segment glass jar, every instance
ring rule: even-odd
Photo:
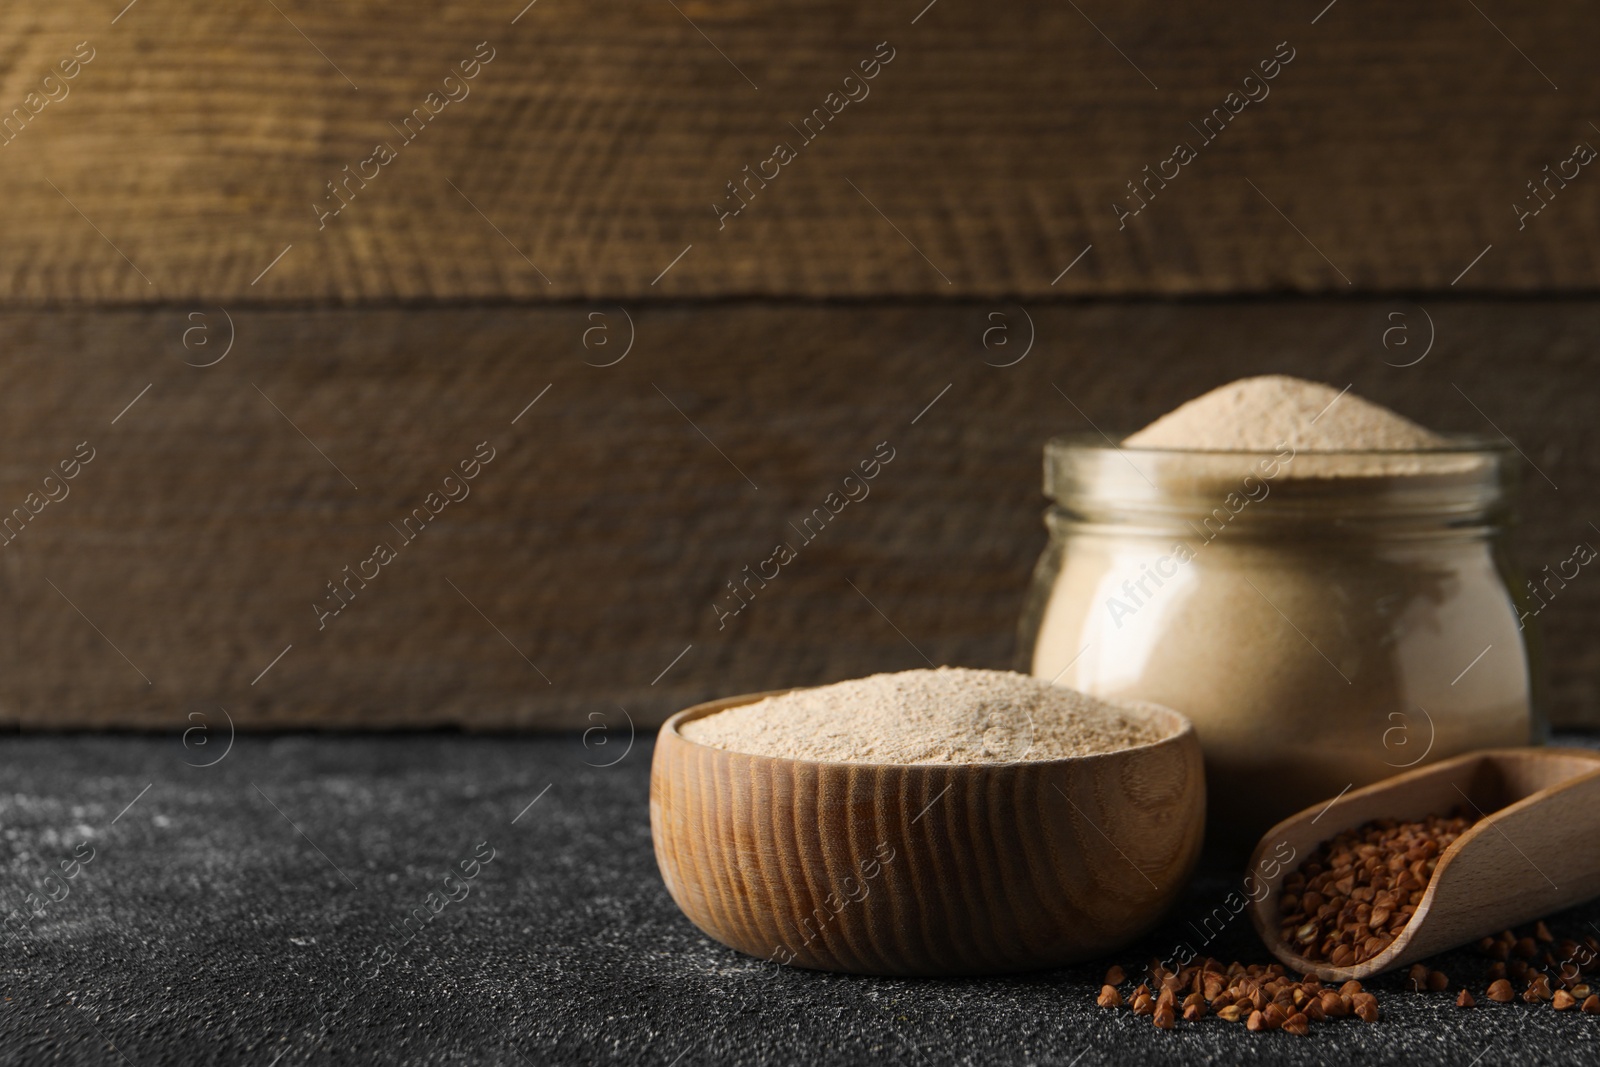
[[[1470,749],[1530,744],[1545,733],[1534,692],[1534,656],[1521,592],[1514,588],[1505,545],[1516,466],[1509,448],[1474,438],[1430,452],[1246,453],[1117,448],[1100,439],[1058,438],[1045,447],[1048,546],[1037,567],[1020,632],[1033,675],[1094,695],[1150,701],[1176,709],[1193,720],[1206,755],[1210,838],[1237,846],[1251,843],[1277,820],[1349,789]]]

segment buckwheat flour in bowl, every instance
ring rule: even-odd
[[[1093,698],[1010,672],[943,668],[879,675],[790,693],[733,695],[684,709],[662,724],[652,758],[650,801],[652,838],[664,885],[686,916],[708,935],[739,950],[779,963],[860,974],[946,976],[1009,973],[1058,967],[1111,952],[1151,930],[1180,894],[1200,854],[1206,808],[1203,757],[1193,726],[1180,713],[1155,705]]]
[[[1444,436],[1338,387],[1281,376],[1239,380],[1188,402],[1113,447],[1100,438],[1056,438],[1046,448],[1049,544],[1037,570],[1021,631],[1033,674],[1102,698],[1152,701],[1192,719],[1207,757],[1212,838],[1240,843],[1319,798],[1469,749],[1526,743],[1538,733],[1524,603],[1511,588],[1506,537],[1517,457],[1503,442]]]
[[[1099,754],[1155,742],[1171,732],[1164,721],[1133,703],[1097,699],[1014,672],[944,667],[882,674],[773,696],[685,723],[679,730],[688,741],[755,755],[828,762],[910,764],[956,764],[1058,759]]]

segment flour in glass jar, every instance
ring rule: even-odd
[[[1035,675],[1103,698],[1148,701],[1173,708],[1192,719],[1206,754],[1211,834],[1247,841],[1277,819],[1348,788],[1472,748],[1525,744],[1538,728],[1531,697],[1530,666],[1502,542],[1516,457],[1496,443],[1446,437],[1338,387],[1282,376],[1237,380],[1189,401],[1109,449],[1097,439],[1060,439],[1047,448],[1047,487],[1057,503],[1048,520],[1053,539],[1035,576],[1035,597],[1024,625]]]

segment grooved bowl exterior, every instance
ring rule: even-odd
[[[818,969],[878,975],[965,975],[1022,971],[1057,966],[1107,953],[1151,928],[1172,903],[1196,863],[1204,834],[1205,798],[1200,745],[1186,718],[1151,705],[1150,714],[1170,717],[1175,732],[1158,742],[1109,754],[1062,760],[972,765],[905,765],[825,763],[742,754],[693,743],[678,734],[681,723],[771,694],[752,694],[699,705],[674,715],[660,730],[652,768],[650,810],[656,858],[668,890],[683,912],[710,937],[754,956]]]

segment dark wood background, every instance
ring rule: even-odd
[[[1496,246],[1455,288],[1469,291],[1590,289],[1597,269],[1595,178],[1585,171],[1521,231],[1511,205],[1581,140],[1600,141],[1592,13],[1577,3],[1364,2],[1059,4],[908,0],[866,6],[841,0],[539,1],[512,23],[527,0],[363,0],[340,4],[140,0],[111,22],[126,0],[69,0],[0,11],[0,106],[11,109],[81,40],[96,51],[62,102],[48,105],[0,155],[0,201],[7,205],[0,294],[14,300],[163,301],[465,299],[678,296],[924,297],[1445,288],[1488,244]],[[753,167],[885,40],[896,56],[743,213],[720,230],[712,206],[747,163]],[[1111,204],[1194,130],[1283,41],[1296,57],[1146,210],[1120,230]],[[323,230],[312,207],[433,91],[484,41],[495,59]],[[1095,249],[1052,288],[1061,270],[1091,243]],[[651,282],[689,244],[694,249],[657,284]],[[258,283],[255,278],[288,245],[294,248]]]
[[[1575,4],[1020,5],[783,3],[311,3],[75,2],[0,11],[0,115],[9,114],[81,40],[96,57],[0,150],[0,511],[9,511],[84,440],[97,459],[0,554],[0,721],[23,727],[176,726],[223,706],[241,726],[617,726],[623,708],[641,726],[701,698],[941,662],[1007,667],[1027,575],[1042,545],[1039,448],[1058,431],[1134,428],[1186,398],[1241,374],[1286,371],[1353,388],[1438,428],[1508,434],[1527,456],[1520,552],[1531,570],[1563,559],[1600,524],[1592,428],[1600,178],[1585,168],[1520,229],[1514,205],[1581,140],[1600,145],[1600,90],[1588,52],[1597,19]],[[1553,713],[1562,723],[1600,725],[1600,583],[1577,580],[1545,612]],[[883,440],[897,449],[866,501],[852,505],[725,630],[711,604]],[[343,614],[318,631],[312,602],[485,439],[498,458]],[[885,40],[896,58],[722,230],[711,204]],[[1123,230],[1111,205],[1286,40],[1296,58]],[[496,58],[321,231],[312,205],[485,40]]]

